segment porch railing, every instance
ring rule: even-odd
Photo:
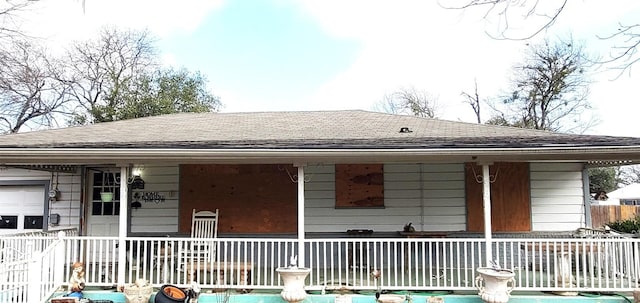
[[[288,257],[297,254],[296,239],[260,239],[230,238],[208,239],[176,238],[127,238],[125,250],[118,248],[118,239],[114,237],[68,237],[66,246],[65,277],[71,274],[70,264],[80,261],[85,263],[87,285],[104,286],[112,286],[132,283],[138,279],[144,279],[156,287],[166,284],[188,286],[195,280],[204,288],[226,289],[230,288],[241,289],[281,288],[281,281],[275,273],[275,268],[288,265]],[[125,283],[117,283],[118,269],[118,253],[124,253],[126,262]]]
[[[77,229],[73,228],[67,229],[53,230],[45,232],[40,231],[34,232],[30,232],[7,235],[0,236],[0,263],[13,261],[28,258],[35,253],[43,252],[48,247],[60,236],[65,236],[65,237],[77,235]]]
[[[62,285],[71,274],[70,264],[78,261],[85,262],[86,284],[90,286],[111,286],[128,284],[143,278],[156,287],[166,284],[189,286],[195,279],[202,288],[247,290],[282,288],[281,280],[275,271],[277,267],[287,266],[292,255],[305,255],[304,265],[312,269],[307,284],[308,290],[343,291],[370,291],[378,288],[386,290],[475,290],[476,268],[485,266],[486,242],[481,238],[433,238],[417,239],[394,238],[308,239],[303,241],[305,253],[301,254],[298,239],[219,238],[213,239],[170,238],[127,238],[125,247],[119,247],[116,237],[62,237],[63,247],[53,246],[38,254],[42,259],[31,258],[23,263],[1,263],[0,280],[4,292],[11,286],[27,285],[30,276],[37,276],[36,269],[40,271],[42,295]],[[494,258],[500,267],[514,270],[515,275],[515,291],[625,291],[636,287],[640,281],[640,249],[638,240],[619,237],[599,237],[595,238],[494,238],[492,242]],[[125,254],[124,281],[117,281],[119,253]],[[57,256],[62,262],[52,262],[46,255]],[[380,272],[378,279],[371,272]],[[35,262],[42,265],[28,267]]]
[[[305,265],[312,269],[309,279],[309,289],[373,290],[378,287],[390,290],[473,290],[477,267],[485,266],[486,243],[482,238],[397,239],[368,239],[321,239],[305,240]],[[139,279],[145,279],[155,286],[170,284],[188,286],[194,279],[204,288],[228,289],[272,289],[281,287],[281,282],[275,271],[277,267],[288,266],[290,256],[298,254],[298,242],[294,239],[239,239],[225,238],[194,241],[189,238],[127,238],[125,251],[127,262],[125,276],[127,284]],[[620,291],[635,287],[640,280],[640,244],[636,239],[618,238],[494,239],[492,243],[494,258],[500,267],[515,270],[516,290],[558,291],[563,290],[588,291]],[[69,237],[67,243],[67,264],[80,260],[86,263],[88,285],[108,286],[116,284],[118,247],[116,238]],[[200,258],[199,250],[212,248],[216,250],[206,258]],[[380,279],[372,277],[373,270],[380,272]],[[65,277],[71,274],[67,265]]]
[[[36,251],[23,256],[29,256],[22,258],[14,258],[4,259],[0,264],[0,302],[14,303],[33,302],[45,302],[63,282],[63,257],[65,252],[63,239],[53,239],[49,246],[40,251]],[[17,251],[16,249],[9,247],[4,247],[13,251]]]

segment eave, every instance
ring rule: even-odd
[[[523,162],[538,161],[588,162],[599,161],[615,161],[636,162],[640,161],[640,146],[600,146],[596,147],[548,147],[526,148],[431,148],[379,149],[375,148],[361,149],[225,149],[131,148],[0,148],[0,165],[61,164],[72,164],[76,165],[114,163],[352,163],[429,162],[480,162],[513,161]]]

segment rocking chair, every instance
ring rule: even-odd
[[[197,211],[193,208],[191,231],[191,238],[203,240],[192,240],[186,251],[185,249],[183,256],[185,263],[196,264],[210,264],[215,261],[217,244],[216,242],[218,225],[219,210],[211,211]]]

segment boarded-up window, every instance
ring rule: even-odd
[[[490,186],[492,231],[499,232],[516,232],[531,231],[531,213],[530,192],[529,163],[522,163],[497,162],[490,166],[490,174],[493,178]],[[466,177],[467,231],[479,232],[484,230],[483,185],[476,180],[476,175],[482,174],[482,167],[472,163],[465,163]]]
[[[291,171],[295,169],[292,165],[273,165],[267,164],[261,165],[185,164],[180,166],[180,212],[179,231],[186,234],[190,233],[192,210],[212,210],[219,209],[220,217],[218,225],[219,233],[225,234],[244,233],[276,233],[281,234],[297,232],[297,185],[291,181],[287,174],[286,170]]]
[[[382,164],[335,164],[336,188],[336,208],[380,207],[384,207],[384,177]]]

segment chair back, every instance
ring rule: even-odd
[[[215,212],[211,211],[196,211],[196,209],[193,209],[192,217],[191,236],[193,238],[217,238],[219,209],[216,209]]]

